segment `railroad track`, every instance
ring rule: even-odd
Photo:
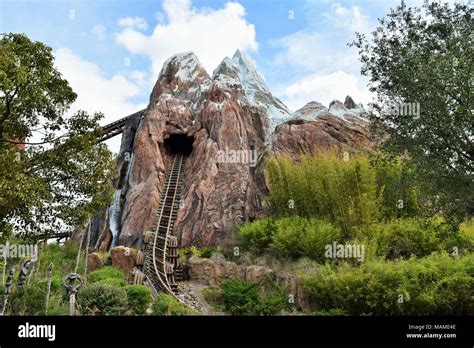
[[[183,180],[183,173],[185,158],[183,154],[177,154],[172,158],[171,165],[166,175],[164,189],[161,195],[160,201],[154,225],[152,229],[144,233],[144,252],[140,253],[137,259],[137,264],[143,270],[135,269],[134,283],[144,283],[150,287],[155,296],[160,291],[168,293],[179,301],[187,305],[184,301],[177,296],[176,270],[179,265],[178,245],[178,241],[176,237],[172,235],[173,226],[179,209]]]
[[[144,109],[111,123],[106,125],[102,127],[102,134],[97,138],[97,142],[100,143],[113,137],[123,132],[127,123],[130,118],[138,114],[140,114],[142,118],[143,117],[145,110],[146,109]]]

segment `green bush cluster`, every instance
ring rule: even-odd
[[[197,256],[200,257],[209,258],[215,253],[219,250],[218,249],[214,247],[207,247],[199,248],[195,246],[191,246],[189,247],[185,247],[180,250],[182,254],[187,255]]]
[[[80,310],[83,315],[119,315],[124,313],[127,308],[128,303],[127,292],[122,288],[106,284],[95,283],[85,285],[83,289],[81,289],[78,295],[78,303]]]
[[[221,294],[221,289],[217,286],[212,286],[206,288],[202,290],[202,294],[207,303],[209,304],[217,310],[220,311],[224,311],[224,307],[223,300]]]
[[[123,288],[127,292],[128,306],[135,313],[139,315],[144,315],[146,312],[152,301],[151,292],[149,288],[143,285],[129,285]]]
[[[314,304],[318,309],[326,312],[335,310],[350,315],[472,315],[474,311],[474,255],[470,254],[464,256],[454,257],[444,252],[431,255],[420,259],[414,258],[396,261],[374,260],[362,263],[358,268],[345,263],[338,267],[333,267],[328,264],[319,268],[314,274],[303,276],[303,288]]]
[[[152,309],[154,315],[161,316],[184,316],[195,315],[195,312],[178,301],[172,296],[168,294],[164,293],[160,293],[153,304]]]
[[[245,249],[251,251],[256,254],[260,254],[268,249],[273,240],[273,236],[276,231],[276,227],[275,220],[271,218],[264,218],[266,219],[257,220],[251,223],[246,224],[241,227],[238,232],[238,238],[241,246]]]
[[[47,279],[31,279],[21,288],[13,285],[9,298],[8,310],[15,315],[46,315],[45,303],[46,305]],[[61,309],[65,307],[64,296],[65,292],[61,284],[61,279],[57,276],[52,276],[51,287],[49,301],[49,305],[47,314],[51,314],[51,311],[56,308]]]
[[[283,290],[274,284],[272,281],[268,280],[262,288],[258,284],[246,282],[237,278],[233,280],[224,280],[220,285],[220,289],[214,288],[208,288],[203,292],[206,300],[219,310],[222,310],[233,315],[278,315],[285,309],[288,304]]]
[[[356,229],[353,238],[345,238],[341,230],[330,223],[317,219],[294,216],[276,219],[267,218],[243,225],[238,236],[241,245],[244,249],[256,254],[261,254],[267,252],[273,253],[277,256],[296,258],[305,257],[323,263],[327,260],[325,256],[325,247],[335,242],[339,244],[359,244],[364,246],[365,259],[380,257],[392,260],[399,258],[408,258],[413,255],[420,257],[426,256],[436,251],[444,251],[461,254],[473,248],[473,243],[467,233],[460,233],[441,218],[426,219],[417,217],[396,219],[386,222],[375,223],[366,229]]]
[[[239,239],[243,248],[258,254],[264,253],[266,251],[271,251],[280,256],[296,258],[302,256],[306,256],[316,260],[323,261],[324,257],[325,246],[334,242],[338,242],[342,241],[343,235],[341,230],[330,223],[317,219],[307,219],[302,217],[295,216],[276,219],[267,219],[259,220],[243,226],[239,233]]]
[[[125,285],[127,281],[125,276],[123,272],[120,270],[114,267],[110,266],[106,266],[92,272],[88,275],[88,280],[93,283],[99,282],[108,281],[112,279],[118,281],[118,283]]]
[[[74,243],[65,243],[64,245],[56,244],[49,244],[43,248],[40,257],[40,265],[39,269],[42,274],[46,275],[49,264],[53,263],[53,271],[56,273],[63,273],[65,274],[73,271],[75,268],[77,260],[77,256],[79,249],[78,245]],[[83,269],[83,259],[80,264],[80,269]]]
[[[436,251],[440,251],[444,250],[451,253],[460,253],[471,246],[471,242],[461,235],[449,225],[445,223],[442,219],[437,218],[433,219],[408,218],[406,219],[399,219],[373,225],[369,230],[368,234],[362,237],[373,239],[376,249],[376,255],[389,259],[408,258],[413,255],[419,257],[427,256]]]

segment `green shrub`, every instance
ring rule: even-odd
[[[264,252],[268,247],[272,241],[273,234],[276,232],[276,226],[273,219],[267,218],[243,225],[240,229],[238,233],[238,237],[240,244],[244,249],[252,251],[256,254],[260,254]]]
[[[384,223],[376,224],[370,228],[369,237],[373,238],[376,245],[378,256],[382,256],[388,259],[408,258],[412,255],[419,257],[427,256],[433,252],[445,250],[452,253],[454,246],[459,250],[467,248],[470,242],[465,239],[455,230],[440,219],[431,219],[409,218],[407,219],[399,219]]]
[[[256,309],[256,314],[261,315],[268,316],[281,314],[282,310],[289,306],[285,292],[272,281],[267,278],[264,288],[260,289],[259,300]]]
[[[344,311],[340,309],[333,309],[325,310],[324,309],[316,311],[312,314],[315,316],[347,316],[347,313]]]
[[[278,254],[293,257],[306,256],[324,263],[325,257],[325,246],[334,242],[340,242],[342,239],[342,233],[340,229],[335,227],[330,223],[316,219],[306,219],[298,217],[293,217],[289,218],[283,218],[276,221],[277,231],[273,237],[272,247]]]
[[[89,281],[93,283],[106,280],[107,279],[116,279],[122,281],[126,284],[126,278],[123,272],[120,270],[114,267],[110,266],[107,266],[90,273],[88,277]]]
[[[69,306],[66,304],[61,304],[63,305],[51,306],[50,304],[47,315],[52,316],[65,316],[69,315]]]
[[[474,218],[471,218],[471,219],[464,222],[460,227],[460,233],[463,239],[464,239],[470,242],[470,246],[474,245]]]
[[[184,305],[178,301],[172,296],[168,294],[164,293],[160,293],[157,297],[152,307],[153,313],[154,315],[163,316],[187,316],[197,314],[193,310]]]
[[[185,255],[189,255],[201,257],[202,255],[202,254],[201,250],[197,247],[193,245],[194,246],[186,247],[185,247],[181,249],[182,251]]]
[[[78,303],[83,315],[119,315],[123,313],[126,308],[128,301],[126,291],[121,288],[110,285],[97,283],[85,285],[78,293]]]
[[[259,297],[258,284],[248,283],[239,279],[233,280],[224,280],[220,285],[222,292],[222,299],[225,310],[233,315],[256,315],[256,308],[259,301]]]
[[[218,287],[208,287],[202,290],[202,294],[207,303],[208,303],[217,310],[222,311],[224,310],[224,306],[223,302],[221,289]]]
[[[104,278],[106,279],[102,279],[95,282],[97,284],[104,284],[111,285],[117,287],[123,287],[127,285],[127,283],[124,279],[114,278]]]
[[[209,258],[213,256],[218,250],[217,248],[213,247],[203,247],[201,251],[201,256],[205,258]]]
[[[42,274],[46,274],[48,266],[52,263],[54,267],[53,270],[58,273],[68,273],[73,271],[76,265],[79,248],[77,244],[69,242],[62,245],[58,244],[48,244],[43,249],[40,256],[40,265],[39,269]],[[83,257],[80,263],[80,269],[83,269]]]
[[[13,315],[44,315],[45,310],[46,286],[46,282],[43,280],[39,281],[37,280],[33,280],[21,288],[13,287],[9,296],[9,306],[10,310]]]
[[[268,278],[263,287],[259,288],[259,284],[249,283],[239,279],[225,280],[220,284],[221,291],[208,294],[207,296],[213,295],[212,301],[217,304],[227,312],[233,315],[278,315],[288,304],[284,291],[271,281]]]
[[[239,237],[242,247],[255,253],[260,254],[268,250],[272,250],[278,255],[286,257],[292,257],[307,256],[315,260],[324,261],[325,246],[334,242],[340,242],[343,236],[341,230],[330,223],[322,220],[314,219],[308,219],[296,216],[280,218],[276,220],[268,219],[259,220],[243,226],[239,233]]]
[[[21,289],[13,285],[9,298],[9,307],[13,315],[44,315],[45,313],[46,296],[47,288],[47,279],[30,279]],[[49,305],[47,314],[50,315],[50,311],[54,311],[56,307],[63,305],[63,296],[65,295],[65,291],[61,284],[61,280],[59,276],[52,276]]]
[[[307,275],[303,277],[303,289],[317,308],[324,311],[339,310],[350,315],[468,315],[474,313],[474,255],[470,254],[455,258],[444,252],[435,254],[419,259],[414,257],[407,260],[392,261],[378,260],[368,261],[357,267],[344,263],[337,268],[328,264],[317,269],[313,275]]]
[[[127,294],[129,308],[133,310],[137,314],[141,315],[145,314],[147,309],[151,303],[152,299],[151,292],[149,288],[143,285],[129,285],[124,288]]]

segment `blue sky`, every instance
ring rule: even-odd
[[[334,99],[344,99],[348,93],[358,102],[368,103],[370,96],[366,87],[366,79],[360,75],[360,67],[355,49],[347,47],[346,43],[354,39],[354,31],[369,32],[376,26],[377,18],[386,14],[400,0],[341,0],[337,1],[317,0],[239,0],[234,2],[215,0],[78,0],[74,1],[62,0],[0,0],[0,32],[25,32],[31,39],[42,41],[53,48],[56,58],[56,64],[79,96],[72,110],[83,109],[90,112],[101,111],[105,113],[104,123],[112,121],[145,107],[152,87],[164,60],[174,53],[194,51],[210,74],[225,56],[231,56],[237,48],[243,49],[253,58],[273,93],[294,110],[313,100],[327,104]],[[114,139],[110,144],[116,152],[119,140]],[[407,4],[420,4],[422,0],[411,0]]]

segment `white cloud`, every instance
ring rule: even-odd
[[[280,87],[278,94],[291,110],[296,110],[312,100],[321,102],[327,106],[332,100],[337,99],[343,101],[346,95],[351,95],[356,102],[362,102],[365,106],[372,98],[366,86],[366,79],[360,75],[360,64],[357,50],[346,45],[355,38],[354,31],[368,32],[372,23],[370,19],[359,6],[345,7],[338,3],[334,3],[328,6],[328,11],[321,14],[322,22],[317,26],[310,24],[307,28],[272,41],[273,46],[280,48],[274,59],[274,63],[282,69],[294,70],[294,77],[291,83]],[[320,9],[320,2],[314,3],[308,1],[308,11],[312,13],[314,8]],[[324,30],[316,29],[323,26]]]
[[[106,36],[106,30],[104,26],[102,25],[97,25],[93,27],[91,31],[97,38],[99,40],[104,40]]]
[[[117,42],[123,44],[131,53],[147,55],[151,60],[153,73],[156,78],[165,60],[173,54],[192,50],[209,73],[214,70],[224,57],[232,55],[237,48],[249,51],[256,51],[258,47],[255,37],[255,28],[245,20],[245,10],[243,6],[235,2],[227,2],[223,8],[217,9],[203,8],[199,9],[192,7],[190,0],[164,0],[163,5],[165,19],[161,20],[154,29],[152,34],[148,36],[131,28],[127,28],[117,34]]]
[[[322,74],[326,74],[338,70],[346,70],[354,72],[358,71],[359,66],[357,62],[357,51],[354,49],[349,49],[346,45],[344,41],[338,41],[339,43],[335,44],[333,37],[317,32],[302,30],[281,38],[273,42],[274,46],[282,48],[275,56],[275,64],[282,66],[287,64],[297,69],[307,72],[318,72]]]
[[[344,101],[345,95],[350,95],[356,103],[363,103],[365,106],[371,99],[371,94],[362,84],[356,76],[348,74],[342,71],[337,71],[330,74],[324,75],[313,74],[296,81],[283,88],[281,92],[283,100],[291,110],[296,110],[310,101],[317,101],[322,103],[327,106],[332,100],[337,99]]]
[[[364,14],[360,7],[354,5],[350,8],[347,8],[338,3],[331,4],[331,11],[325,15],[336,27],[341,28],[345,28],[351,31],[356,32],[354,31],[365,33],[369,31],[370,21],[368,16]]]
[[[105,125],[122,117],[126,116],[146,107],[145,103],[136,103],[130,100],[140,95],[142,91],[137,84],[132,82],[121,74],[115,74],[109,78],[104,75],[99,66],[94,63],[85,60],[68,49],[61,48],[55,51],[55,62],[58,69],[78,96],[71,108],[70,112],[71,114],[79,110],[83,110],[89,113],[102,112],[105,116],[101,123]],[[120,145],[120,137],[116,137],[108,142],[109,145],[114,152],[118,152]],[[135,77],[140,78],[140,73]]]
[[[126,18],[121,18],[118,20],[118,24],[123,27],[128,28],[140,30],[145,30],[148,28],[148,24],[146,20],[144,18],[138,17],[124,17]]]

